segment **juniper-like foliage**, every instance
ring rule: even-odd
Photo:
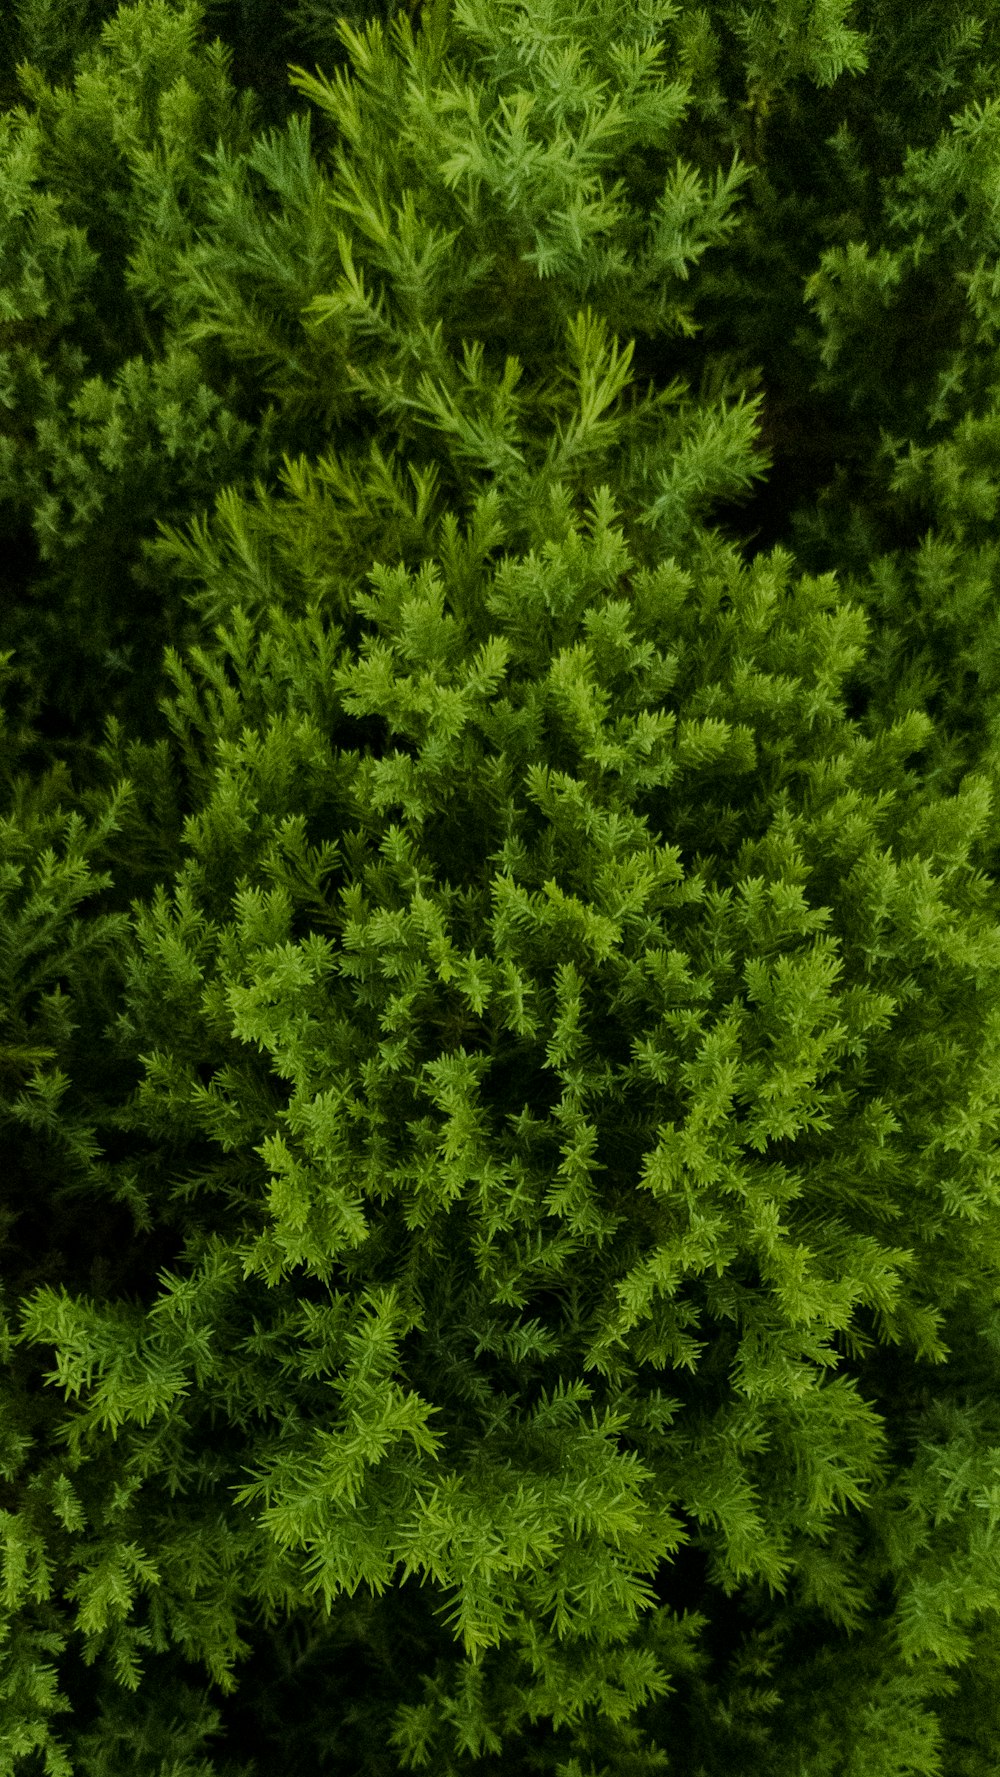
[[[85,9],[21,0],[5,38],[0,136],[0,508],[8,549],[0,617],[0,1777],[398,1777],[992,1777],[1000,1744],[1000,937],[996,616],[998,28],[945,6],[716,0],[431,0],[374,13],[301,0],[270,27],[286,58],[287,113],[262,125],[252,80],[252,7],[160,0]]]

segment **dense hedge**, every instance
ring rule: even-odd
[[[0,1777],[267,1777],[288,1772],[588,1777],[989,1777],[1000,1741],[999,910],[996,884],[998,340],[996,25],[931,7],[708,4],[436,0],[397,13],[148,0],[118,9],[21,2],[0,35],[0,682],[0,1341]]]

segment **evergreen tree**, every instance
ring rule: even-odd
[[[821,173],[779,150],[853,77],[885,93],[893,31],[849,27],[847,6],[738,8],[427,0],[416,17],[336,26],[351,71],[291,70],[331,145],[317,157],[306,111],[258,134],[194,8],[147,0],[110,18],[64,90],[22,68],[32,102],[3,117],[7,409],[36,435],[3,434],[3,496],[58,560],[93,691],[125,580],[100,579],[102,535],[148,578],[118,619],[141,656],[140,698],[162,689],[158,724],[107,711],[102,741],[24,769],[47,663],[18,604],[5,639],[5,798],[0,834],[0,1126],[5,1254],[0,1312],[0,1777],[261,1777],[291,1770],[702,1777],[988,1777],[1000,1742],[997,1070],[1000,1059],[1000,925],[992,860],[995,753],[985,620],[991,494],[988,409],[990,107],[977,99],[884,177],[884,209],[846,122]],[[806,417],[813,384],[824,443],[807,472],[827,484],[817,518],[788,508],[795,543],[743,548],[733,530]],[[865,201],[798,293],[805,339],[783,385],[769,372],[809,240],[795,219],[830,208],[838,155]],[[881,370],[874,342],[906,335],[896,296],[917,274],[933,226],[940,302],[908,383]],[[766,217],[785,211],[772,309],[753,326]],[[883,462],[841,456],[854,402],[862,438],[888,432]],[[906,503],[923,500],[946,534],[910,537]],[[966,657],[978,675],[974,707],[945,675]]]

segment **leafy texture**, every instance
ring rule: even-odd
[[[999,919],[991,862],[996,750],[988,662],[991,107],[977,99],[878,183],[847,120],[818,168],[782,151],[852,78],[885,94],[894,26],[873,8],[867,33],[840,6],[737,8],[428,0],[414,17],[336,23],[348,67],[290,70],[306,106],[260,132],[195,7],[147,0],[109,16],[62,86],[22,63],[27,97],[0,121],[7,411],[0,463],[8,524],[30,524],[37,558],[5,621],[0,907],[0,1135],[5,1253],[0,1318],[0,1777],[267,1777],[290,1771],[568,1777],[988,1777],[1000,1734]],[[907,382],[878,359],[916,289],[923,231],[937,243],[935,322]],[[818,446],[779,506],[764,487],[811,419]],[[100,694],[116,636],[142,660],[130,690]],[[755,304],[769,219],[783,212],[767,309]],[[324,40],[317,6],[292,10],[289,38]],[[830,221],[838,155],[858,207]],[[778,336],[796,305],[803,331],[777,376]],[[952,69],[980,38],[971,27],[940,54]],[[913,539],[906,513],[919,497],[936,527]],[[920,71],[895,96],[903,133]],[[62,740],[50,714],[78,681]],[[799,276],[824,225],[833,244]]]

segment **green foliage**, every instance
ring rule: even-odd
[[[22,63],[23,104],[0,119],[5,526],[37,551],[6,605],[0,666],[0,1230],[0,1777],[277,1777],[278,1772],[583,1777],[985,1777],[996,1766],[999,1590],[1000,920],[992,864],[996,720],[986,599],[992,563],[990,189],[996,105],[946,115],[948,81],[984,36],[973,20],[941,36],[935,77],[912,56],[896,93],[888,74],[906,34],[882,8],[715,5],[426,0],[418,18],[336,20],[316,1],[287,10],[283,42],[339,40],[348,67],[288,70],[305,106],[263,130],[196,5],[138,0],[74,53],[71,84]],[[907,164],[877,169],[858,123],[862,79],[893,114]],[[780,508],[761,487],[811,424],[817,445]],[[127,697],[103,680],[117,650],[134,665]],[[749,548],[754,516],[792,532]],[[63,699],[63,745],[43,727]]]
[[[176,620],[157,610],[156,588],[143,573],[139,543],[159,515],[188,512],[220,481],[259,461],[266,435],[235,414],[201,376],[197,359],[166,341],[141,279],[169,275],[171,251],[197,228],[201,148],[222,139],[249,146],[252,111],[249,94],[236,103],[222,45],[195,46],[193,15],[155,4],[122,10],[103,27],[101,46],[81,56],[72,87],[52,87],[30,63],[18,66],[19,82],[36,109],[18,105],[0,116],[0,179],[3,185],[3,281],[0,312],[0,488],[6,534],[19,539],[32,567],[30,583],[7,597],[2,639],[17,646],[18,666],[75,735],[68,755],[88,769],[95,680],[128,681],[118,709],[138,722],[159,687],[163,642],[177,638]]]

